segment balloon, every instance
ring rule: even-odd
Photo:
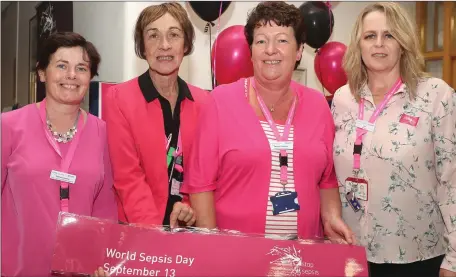
[[[337,42],[329,42],[318,50],[314,62],[314,67],[317,77],[324,87],[333,95],[338,89],[347,83],[347,77],[345,72],[342,66],[342,60],[347,48],[343,43]]]
[[[328,5],[320,1],[311,1],[302,4],[299,8],[301,12],[305,26],[306,38],[306,43],[313,48],[319,48],[323,46],[329,39],[332,33],[334,25],[334,18],[333,14]]]
[[[221,13],[223,14],[231,3],[231,1],[190,1],[188,2],[192,8],[199,17],[205,21],[210,22],[211,22],[219,18],[220,12],[220,4],[222,4],[222,9]]]
[[[243,77],[248,77],[253,76],[253,66],[251,59],[250,49],[244,34],[244,26],[240,25],[234,25],[222,31],[218,36],[214,43],[212,51],[212,63],[215,69],[215,76],[218,84],[225,84],[234,82]]]

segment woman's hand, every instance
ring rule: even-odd
[[[440,268],[439,277],[454,277],[456,276],[456,272],[450,271],[446,269]]]
[[[348,226],[342,219],[341,217],[334,217],[329,220],[323,223],[324,231],[326,235],[332,242],[337,243],[343,243],[354,244],[356,240],[354,234]]]
[[[104,271],[102,267],[99,267],[94,273],[92,276],[93,277],[105,277],[109,276],[108,272]]]
[[[185,204],[181,202],[176,202],[173,207],[173,210],[170,216],[170,227],[173,228],[177,227],[178,223],[178,221],[184,222],[186,226],[191,226],[195,223],[196,219],[195,214],[192,208],[186,204]]]

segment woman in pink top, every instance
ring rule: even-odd
[[[190,194],[191,204],[197,215],[197,227],[232,229],[247,233],[256,233],[271,236],[278,235],[314,239],[323,237],[322,222],[327,236],[334,240],[352,241],[352,234],[341,218],[341,204],[333,167],[332,150],[334,127],[328,104],[322,94],[291,81],[293,71],[299,64],[303,50],[304,32],[300,12],[295,6],[282,2],[264,2],[259,4],[249,16],[245,29],[246,39],[251,47],[254,70],[254,77],[240,80],[232,84],[219,86],[213,91],[207,104],[202,110],[193,150],[189,163],[189,174],[182,191]]]
[[[2,259],[1,276],[49,276],[53,251],[56,225],[60,210],[83,215],[117,220],[117,210],[112,185],[111,167],[106,142],[106,127],[102,121],[80,109],[81,102],[88,89],[91,78],[96,75],[100,57],[94,46],[76,33],[54,33],[44,43],[37,66],[40,80],[45,83],[46,97],[42,102],[31,104],[17,110],[2,114],[1,155],[2,233]]]

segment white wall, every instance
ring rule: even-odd
[[[134,29],[137,17],[144,8],[152,4],[159,4],[163,2],[80,2],[74,1],[73,8],[74,31],[82,35],[96,46],[102,57],[102,61],[100,67],[98,80],[109,82],[123,82],[139,75],[146,71],[148,67],[147,62],[137,57],[134,48]],[[189,69],[188,64],[188,58],[184,58],[179,73],[184,80],[189,81],[188,76]]]
[[[135,77],[147,70],[147,62],[136,57],[134,50],[133,32],[137,17],[142,10],[149,5],[163,3],[161,2],[74,2],[74,30],[80,33],[95,44],[102,55],[102,62],[100,70],[100,80],[105,81],[121,82]],[[179,74],[185,80],[204,89],[211,89],[210,53],[209,44],[213,45],[216,36],[217,26],[212,28],[212,41],[210,41],[209,33],[204,33],[205,22],[196,15],[187,2],[180,2],[186,10],[195,28],[196,36],[193,53],[184,59]],[[335,19],[335,26],[330,41],[337,41],[347,44],[349,40],[349,34],[358,14],[370,2],[338,2],[333,4],[333,12]],[[233,1],[220,19],[220,31],[234,25],[244,25],[249,11],[260,2],[239,2]],[[321,91],[322,87],[315,75],[313,62],[315,57],[314,50],[306,45],[300,67],[307,70],[307,85]],[[414,16],[415,2],[403,2],[405,8]],[[304,2],[292,2],[298,7]]]
[[[101,57],[101,63],[99,67],[99,77],[97,79],[108,82],[117,82],[124,79],[122,69],[121,58],[125,50],[126,33],[125,20],[125,15],[124,10],[127,3],[123,2],[85,2],[73,1],[73,31],[80,34],[93,43],[100,53]]]

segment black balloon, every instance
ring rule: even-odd
[[[334,25],[334,17],[332,12],[328,6],[324,2],[318,1],[310,1],[302,4],[299,8],[303,17],[304,22],[305,26],[306,36],[306,41],[305,43],[313,48],[319,48],[325,44],[329,39],[331,35]]]
[[[231,3],[231,1],[189,1],[189,3],[192,8],[199,17],[205,21],[210,22],[211,22],[215,20],[219,17],[220,8],[221,3],[222,5],[222,13],[221,11],[222,15]]]

